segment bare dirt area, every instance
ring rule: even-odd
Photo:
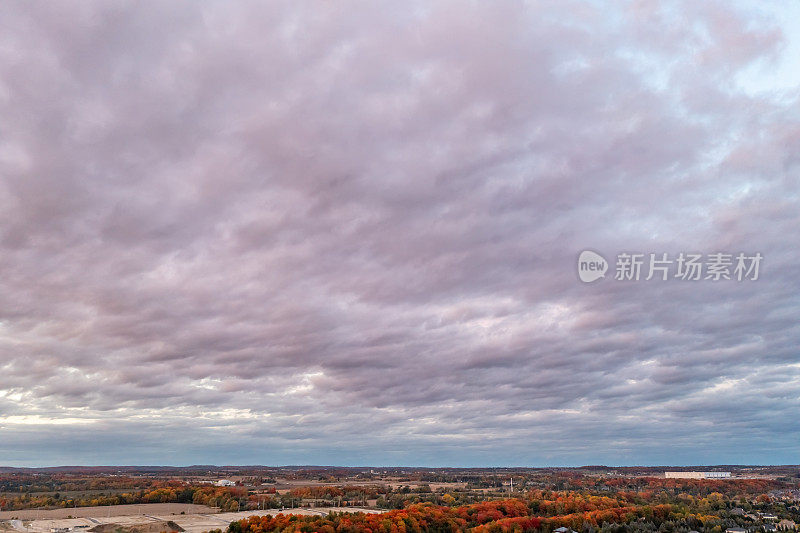
[[[20,521],[0,520],[0,529],[7,529],[22,533],[49,533],[54,529],[63,529],[73,533],[159,533],[163,531],[173,531],[172,527],[164,527],[171,522],[187,533],[201,533],[216,529],[225,530],[231,522],[251,516],[275,515],[279,514],[316,515],[324,516],[331,512],[350,512],[381,513],[381,510],[351,507],[292,508],[281,511],[276,509],[222,513],[216,513],[214,508],[207,507],[208,513],[196,512],[185,514],[176,514],[168,513],[154,514],[137,512],[137,508],[151,509],[146,505],[132,505],[128,506],[116,506],[126,508],[127,513],[118,515],[96,514],[91,517],[31,520],[27,519]],[[181,509],[173,508],[169,509],[185,510],[186,505],[181,505]],[[165,506],[178,504],[147,504]],[[93,509],[109,509],[103,507]],[[193,506],[199,508],[204,506]]]
[[[65,519],[69,517],[78,518],[103,518],[133,515],[179,515],[180,513],[193,514],[201,513],[205,514],[217,512],[217,509],[202,505],[170,503],[153,503],[149,504],[120,505],[89,507],[65,508],[44,510],[30,509],[0,512],[0,520],[6,520],[14,518],[23,520],[56,519]]]
[[[143,524],[124,526],[116,523],[99,525],[87,530],[92,533],[158,533],[166,531],[169,532],[181,532],[186,531],[173,521],[156,521]]]

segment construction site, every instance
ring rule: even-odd
[[[176,531],[194,533],[200,533],[217,529],[225,530],[231,522],[252,516],[285,514],[314,515],[322,516],[338,511],[373,513],[379,513],[383,511],[373,509],[346,507],[293,508],[282,510],[276,509],[221,513],[211,507],[188,504],[155,503],[151,504],[75,508],[73,509],[0,511],[0,532],[41,533],[156,533]]]

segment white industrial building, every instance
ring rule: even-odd
[[[716,479],[731,478],[731,472],[722,472],[718,471],[708,472],[701,472],[693,471],[689,472],[675,471],[672,472],[668,471],[664,473],[666,478],[679,479]]]

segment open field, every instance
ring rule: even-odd
[[[200,533],[214,529],[225,529],[230,522],[252,516],[275,515],[282,512],[276,509],[225,513],[215,513],[214,509],[206,506],[207,512],[196,511],[190,514],[171,514],[166,505],[176,509],[181,508],[185,510],[186,504],[147,504],[148,505],[113,506],[127,508],[127,514],[111,514],[111,517],[97,511],[105,508],[83,508],[94,509],[94,514],[78,518],[53,518],[33,520],[24,519],[13,523],[4,516],[5,521],[0,521],[0,530],[9,530],[33,533],[49,533],[52,528],[70,528],[80,532],[104,524],[115,524],[125,527],[157,523],[171,520],[190,533]],[[351,507],[321,507],[319,508],[298,508],[284,510],[283,514],[314,515],[326,516],[329,512],[349,512],[380,513],[384,511]],[[163,509],[159,514],[150,514],[155,505]],[[136,508],[141,508],[148,510],[141,515]],[[3,513],[16,516],[18,512]],[[205,506],[192,506],[196,508],[202,508]]]

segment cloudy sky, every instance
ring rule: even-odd
[[[160,464],[522,465],[800,463],[800,106],[800,5],[793,1],[622,1],[240,2],[10,2],[0,18],[0,464]],[[615,258],[620,253],[762,253],[759,280],[614,280]],[[580,282],[575,259],[585,248],[602,253],[612,265],[604,280]]]

